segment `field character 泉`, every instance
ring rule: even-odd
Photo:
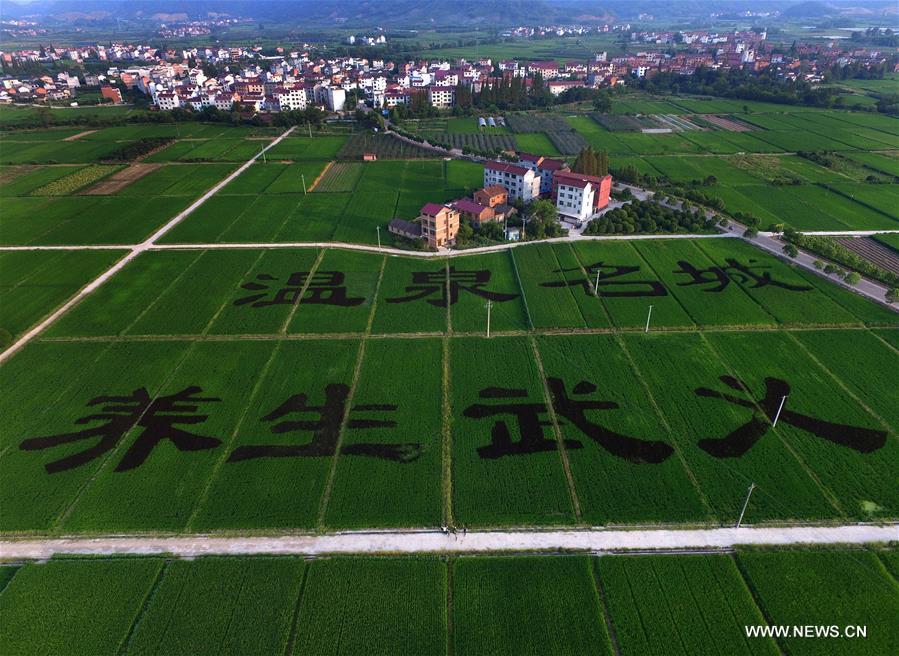
[[[428,299],[428,303],[435,306],[444,308],[450,305],[454,305],[458,300],[460,291],[466,291],[495,302],[506,302],[517,298],[519,294],[510,294],[490,291],[482,288],[490,282],[491,274],[490,270],[460,271],[453,267],[449,267],[448,274],[442,270],[434,272],[413,272],[412,277],[413,284],[406,287],[407,296],[385,299],[389,303],[405,303],[425,298],[434,294],[441,294],[438,299]]]

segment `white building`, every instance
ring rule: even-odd
[[[497,184],[503,186],[508,192],[510,200],[520,199],[524,202],[529,202],[538,198],[540,194],[540,176],[533,171],[517,165],[494,161],[488,161],[484,167],[484,188]]]
[[[341,88],[328,87],[326,92],[325,103],[327,107],[330,111],[337,112],[343,111],[346,99],[346,91]]]
[[[156,102],[160,110],[172,110],[181,107],[182,105],[180,98],[177,94],[170,92],[161,92],[156,94]]]
[[[556,206],[560,214],[571,217],[582,221],[588,219],[600,209],[608,204],[611,187],[611,176],[600,177],[566,171],[557,171],[553,177],[553,192]]]
[[[442,87],[432,86],[428,88],[429,100],[432,106],[439,108],[452,107],[455,103],[455,91],[454,87]]]
[[[281,111],[294,110],[305,110],[307,106],[305,89],[301,88],[285,89],[287,88],[276,88],[273,94],[274,98],[278,101]]]

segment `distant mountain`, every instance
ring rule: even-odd
[[[820,18],[832,16],[839,14],[839,9],[831,5],[813,0],[794,5],[787,8],[782,12],[782,17],[787,18]]]

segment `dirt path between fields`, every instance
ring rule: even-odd
[[[70,136],[63,139],[63,141],[74,141],[86,136],[94,133],[98,130],[88,130]]]
[[[47,559],[56,554],[111,555],[122,554],[171,554],[183,557],[211,555],[294,554],[300,555],[343,554],[479,553],[545,551],[551,552],[574,551],[597,552],[712,550],[731,548],[740,545],[795,545],[880,543],[899,540],[899,524],[871,525],[717,528],[709,529],[615,529],[488,531],[445,533],[441,531],[378,531],[268,537],[222,537],[203,535],[176,537],[130,537],[124,536],[5,540],[0,542],[0,558],[12,560]]]

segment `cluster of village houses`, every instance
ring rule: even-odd
[[[603,51],[584,61],[496,61],[486,57],[471,61],[419,60],[400,62],[388,59],[346,56],[326,58],[314,55],[307,44],[295,50],[276,49],[267,56],[259,46],[200,48],[163,50],[144,45],[120,44],[0,51],[2,63],[70,61],[77,63],[89,61],[110,62],[107,72],[84,81],[86,86],[122,85],[145,93],[159,110],[214,107],[229,112],[236,102],[249,111],[268,112],[303,109],[314,104],[334,112],[344,111],[348,92],[357,89],[370,106],[383,109],[411,103],[415,94],[422,94],[434,108],[454,107],[457,86],[466,86],[477,92],[500,76],[522,78],[528,86],[539,73],[554,96],[574,87],[597,87],[623,84],[627,78],[638,78],[665,71],[688,74],[700,66],[711,68],[745,68],[756,71],[774,67],[786,78],[816,81],[832,64],[881,64],[889,54],[874,49],[846,47],[838,42],[800,45],[788,55],[766,40],[767,34],[762,30],[721,32],[699,31],[627,31],[633,43],[652,45],[653,49],[613,58]],[[6,76],[0,86],[0,102],[25,101],[74,97],[76,85],[51,78],[27,80]],[[208,77],[199,63],[208,62],[228,71]],[[382,36],[353,38],[356,43],[382,44],[387,40]],[[679,45],[676,53],[662,51],[658,46]]]
[[[509,204],[519,200],[526,204],[542,198],[552,200],[562,218],[578,225],[609,205],[612,183],[611,175],[595,176],[573,172],[564,161],[520,152],[516,163],[489,161],[484,164],[483,188],[476,190],[471,198],[463,198],[445,203],[427,203],[422,207],[418,218],[413,222],[397,219],[392,220],[388,227],[390,232],[409,239],[425,241],[431,249],[454,245],[462,221],[467,219],[476,230],[485,222],[504,222],[517,211]],[[515,238],[520,232],[516,231],[510,238]]]

